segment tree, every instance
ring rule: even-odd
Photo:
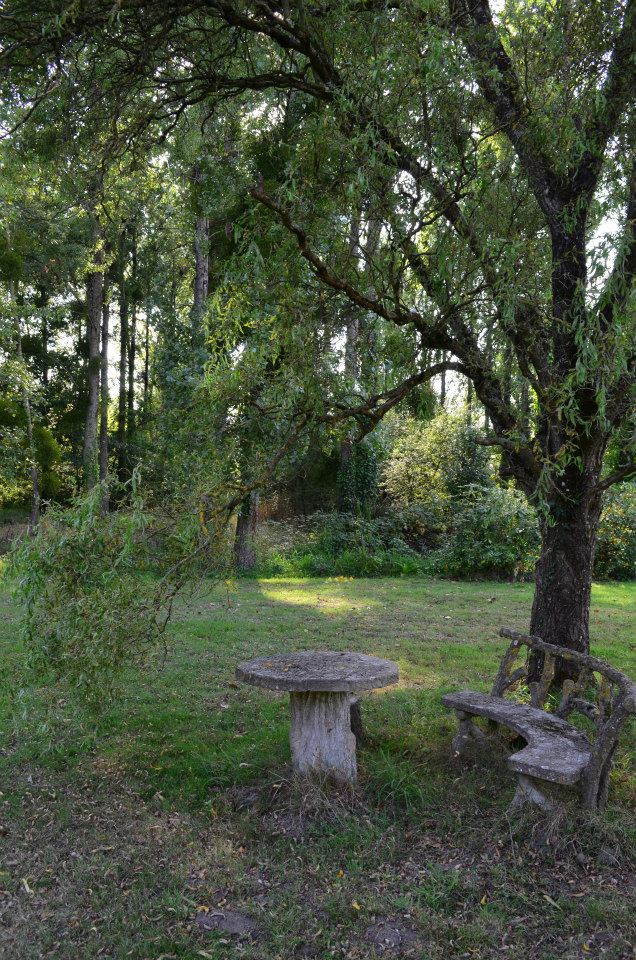
[[[373,298],[329,262],[295,214],[302,204],[269,194],[266,184],[257,183],[250,191],[294,237],[311,270],[322,281],[364,308],[399,324],[413,323],[425,346],[454,354],[489,414],[495,433],[483,441],[503,448],[516,483],[540,502],[542,542],[530,630],[547,640],[587,651],[589,598],[596,531],[604,488],[636,471],[633,459],[610,476],[602,477],[603,456],[610,436],[633,411],[635,365],[633,311],[629,304],[636,270],[636,175],[632,112],[636,77],[636,6],[633,2],[610,4],[603,14],[576,5],[574,23],[522,3],[508,5],[503,21],[496,25],[487,0],[453,1],[447,15],[422,17],[406,3],[397,13],[372,12],[368,19],[383,21],[394,38],[390,59],[395,65],[400,28],[430,55],[419,72],[414,57],[406,69],[426,79],[417,88],[425,107],[417,112],[417,123],[390,122],[396,104],[362,92],[370,74],[341,67],[324,41],[325,27],[309,14],[285,17],[270,4],[236,12],[218,4],[221,19],[242,33],[268,37],[308,71],[288,72],[285,79],[328,107],[338,132],[373,144],[373,160],[385,168],[398,167],[415,216],[394,192],[382,208],[393,254],[401,253],[400,270],[419,286],[423,308],[408,307],[406,283],[395,289],[396,269],[385,271],[383,293]],[[471,311],[475,305],[492,317],[500,341],[511,345],[518,368],[533,392],[537,409],[533,435],[527,435],[525,404],[515,406],[505,394],[501,374],[486,355]],[[617,244],[614,264],[596,298],[587,273],[597,268],[589,243],[591,230],[599,220],[600,189],[611,192],[614,209],[623,205],[625,229]],[[452,97],[438,96],[435,85],[449,69],[435,57],[434,43],[449,53],[454,74]],[[452,252],[466,272],[453,276],[444,261]],[[499,177],[508,180],[506,203],[500,204]],[[426,228],[432,220],[445,220],[448,230]],[[519,79],[519,66],[526,61],[525,87]],[[495,222],[503,206],[506,224]],[[243,81],[266,82],[263,74]]]

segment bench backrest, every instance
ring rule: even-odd
[[[557,657],[572,663],[578,668],[574,679],[567,679],[563,682],[561,701],[555,713],[559,716],[566,717],[576,710],[595,721],[596,727],[601,726],[613,708],[620,702],[628,713],[636,713],[636,684],[625,674],[600,659],[563,647],[547,643],[538,637],[503,628],[499,635],[512,641],[501,662],[492,690],[493,695],[503,696],[507,690],[517,686],[520,682],[526,682],[530,690],[532,706],[543,708],[554,679]],[[524,665],[518,667],[514,666],[524,646],[528,652],[537,651],[543,654],[543,662],[539,678],[529,683],[530,659],[529,655]],[[596,702],[585,698],[591,690],[596,690]]]
[[[565,679],[562,685],[560,702],[554,713],[565,720],[576,711],[591,719],[596,729],[589,768],[583,784],[590,794],[590,802],[598,799],[599,792],[606,791],[609,768],[621,729],[631,714],[636,714],[636,684],[625,674],[600,659],[566,648],[544,642],[541,638],[502,628],[500,635],[512,641],[501,661],[492,690],[492,695],[501,696],[524,681],[530,690],[532,706],[543,709],[554,679],[557,658],[576,664],[577,670],[574,679]],[[528,682],[532,653],[544,655],[539,679]],[[522,648],[528,650],[525,665],[516,666]],[[596,697],[590,700],[590,692]]]

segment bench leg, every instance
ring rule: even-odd
[[[548,797],[543,791],[543,783],[520,773],[518,777],[518,784],[517,789],[509,808],[509,813],[514,812],[527,804],[533,804],[547,812],[555,810],[557,806],[555,802]]]
[[[452,742],[453,756],[458,757],[464,754],[468,741],[472,739],[483,739],[485,735],[474,723],[472,717],[463,711],[457,710],[456,714],[459,724],[458,732]]]

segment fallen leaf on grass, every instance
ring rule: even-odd
[[[544,893],[543,897],[546,901],[559,910],[562,910],[562,907],[552,899],[549,895],[545,894]]]

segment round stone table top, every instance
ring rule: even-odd
[[[303,651],[301,652],[263,657],[239,664],[236,669],[236,678],[249,684],[279,691],[298,692],[350,692],[383,687],[397,682],[399,677],[398,665],[393,662],[370,655],[349,652],[327,651]]]

